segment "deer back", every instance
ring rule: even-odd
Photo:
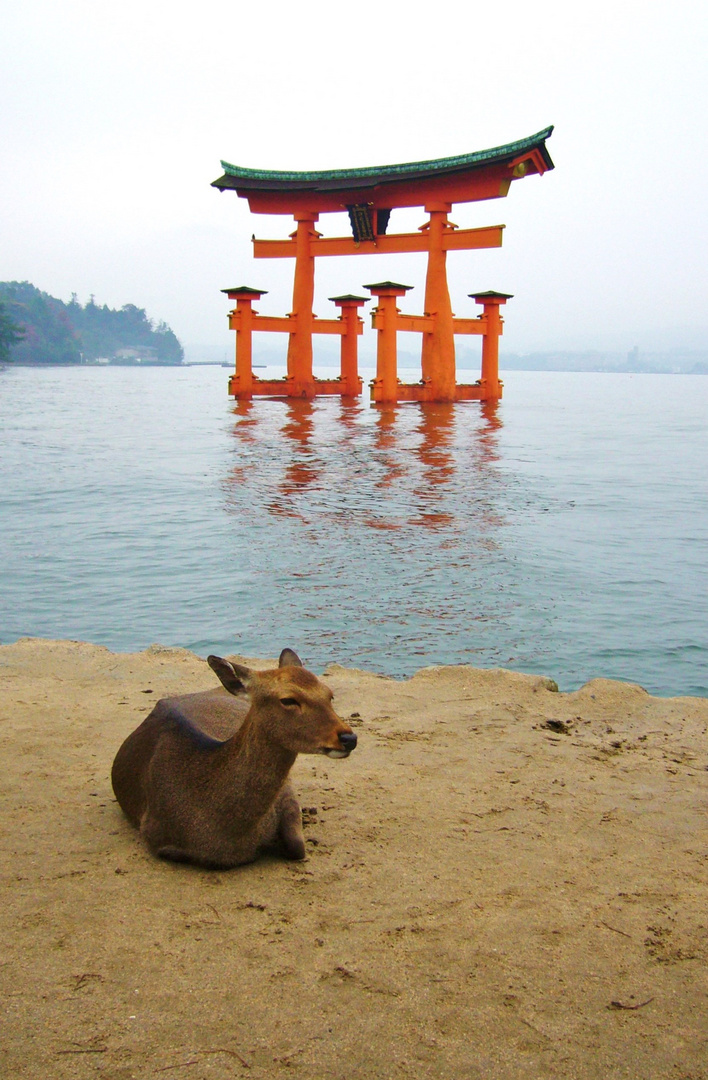
[[[138,828],[147,804],[148,790],[148,772],[158,743],[164,736],[176,742],[175,749],[183,759],[216,749],[232,738],[242,726],[251,704],[245,692],[235,696],[220,686],[212,690],[160,699],[146,719],[124,742],[117,753],[112,770],[112,785],[119,804],[131,823]]]

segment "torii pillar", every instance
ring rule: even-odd
[[[483,305],[483,317],[486,321],[486,331],[483,337],[482,346],[481,376],[480,383],[484,391],[484,400],[499,400],[502,396],[502,386],[499,379],[499,337],[504,326],[499,307],[505,304],[508,299],[512,298],[512,294],[504,294],[490,290],[468,295],[478,303]]]
[[[363,381],[358,372],[358,352],[357,335],[362,332],[362,321],[359,315],[359,310],[364,304],[369,302],[369,298],[351,294],[328,298],[340,309],[340,317],[344,324],[344,332],[341,338],[340,365],[340,378],[343,397],[355,397],[361,394]]]
[[[297,227],[294,236],[296,249],[292,312],[293,327],[290,333],[287,354],[287,375],[291,383],[290,395],[296,397],[313,397],[313,346],[312,342],[315,269],[315,259],[311,250],[311,241],[320,235],[314,227],[319,215],[311,212],[295,212]]]
[[[452,229],[447,217],[452,207],[450,203],[432,203],[424,206],[430,217],[429,223],[423,228],[428,230],[428,260],[425,292],[424,315],[434,317],[434,331],[422,335],[421,372],[423,383],[435,385],[435,401],[455,401],[456,374],[453,317],[446,272],[446,250],[443,245],[445,234]]]
[[[397,355],[397,335],[399,310],[396,301],[400,297],[404,297],[411,287],[388,281],[367,286],[377,298],[378,304],[372,312],[372,320],[377,332],[377,363],[376,376],[371,385],[373,400],[388,403],[394,403],[398,400]]]
[[[236,308],[229,318],[229,327],[236,330],[235,373],[229,381],[229,393],[240,398],[251,398],[253,391],[252,349],[252,337],[254,314],[252,303],[267,294],[267,290],[259,290],[244,285],[237,288],[222,290],[230,299],[236,301]]]

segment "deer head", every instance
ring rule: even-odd
[[[280,655],[279,668],[264,671],[255,671],[247,667],[213,655],[208,656],[208,662],[226,690],[235,695],[245,690],[251,698],[250,716],[257,717],[257,722],[267,730],[270,738],[292,753],[321,753],[334,758],[346,757],[356,746],[357,738],[351,729],[335,712],[332,706],[333,694],[314,674],[304,668],[297,654],[286,648]]]

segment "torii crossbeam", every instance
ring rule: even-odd
[[[489,301],[485,306],[484,324],[462,329],[473,320],[454,319],[447,282],[446,261],[448,251],[501,247],[503,226],[459,230],[448,218],[454,203],[506,197],[512,182],[530,174],[542,174],[554,167],[545,145],[553,130],[551,126],[531,137],[489,150],[448,158],[389,166],[313,172],[278,172],[243,168],[223,162],[224,174],[212,184],[221,191],[232,189],[248,201],[252,213],[293,215],[297,230],[286,240],[253,240],[255,258],[295,258],[292,313],[284,319],[266,319],[250,312],[249,328],[286,331],[289,336],[286,380],[274,391],[272,381],[263,392],[291,397],[313,397],[319,392],[351,393],[352,379],[343,380],[340,390],[327,379],[320,389],[313,375],[313,332],[341,333],[343,345],[354,324],[319,330],[313,310],[315,261],[318,256],[426,252],[428,257],[423,318],[417,326],[400,326],[422,332],[421,387],[406,387],[387,378],[387,390],[372,394],[376,400],[415,400],[450,401],[470,398],[491,399],[501,397],[501,383],[488,362],[475,391],[456,384],[454,334],[463,333],[501,334],[498,302],[492,318]],[[422,205],[429,218],[416,233],[387,234],[391,210]],[[352,230],[352,237],[324,237],[314,228],[321,214],[348,211]],[[238,371],[230,389],[238,397],[259,392],[257,379],[242,387]],[[231,325],[238,330],[241,318],[234,309]],[[487,356],[494,355],[494,348],[487,348]],[[486,296],[509,297],[491,292]]]

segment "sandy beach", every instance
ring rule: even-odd
[[[139,1080],[297,1077],[348,1080],[411,1077],[499,1080],[548,1077],[704,1080],[708,1075],[708,699],[653,697],[637,686],[596,679],[574,693],[557,693],[550,678],[460,667],[428,668],[401,682],[335,666],[324,672],[339,711],[359,734],[359,746],[347,761],[300,756],[292,775],[306,813],[307,861],[293,864],[271,856],[227,873],[167,864],[152,857],[115,804],[108,773],[118,745],[161,697],[216,685],[205,660],[183,650],[154,646],[139,654],[118,654],[84,643],[24,639],[0,649],[0,734],[2,738],[2,988],[4,1011],[0,1072],[4,1078]]]

